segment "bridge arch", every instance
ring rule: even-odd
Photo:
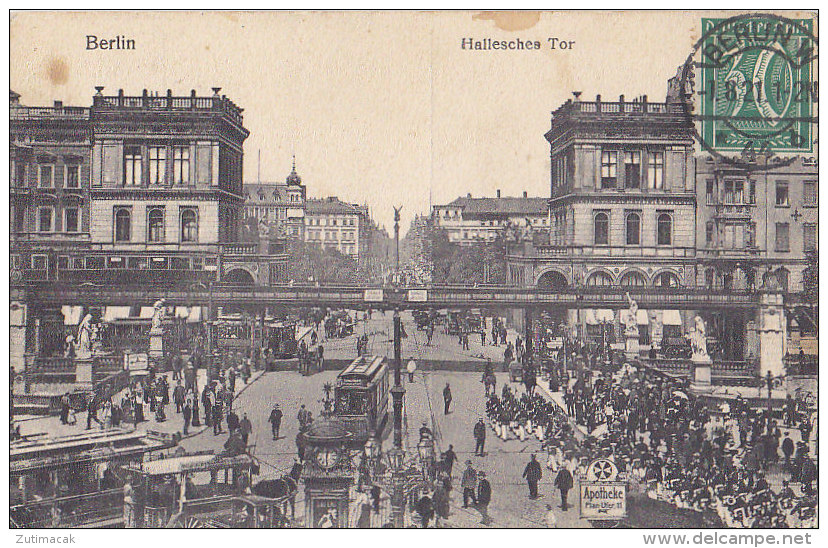
[[[586,286],[597,286],[604,287],[611,286],[615,284],[614,278],[610,272],[602,269],[598,269],[591,272],[587,277],[585,283]]]
[[[653,286],[665,288],[676,288],[682,286],[679,275],[671,270],[662,270],[653,275]]]
[[[641,270],[634,268],[629,268],[620,274],[618,281],[618,285],[625,287],[644,287],[650,284],[647,275]]]
[[[243,285],[255,285],[255,275],[247,269],[243,267],[234,267],[222,275],[222,282],[227,283]]]
[[[555,290],[566,288],[569,284],[567,277],[561,272],[557,270],[547,270],[540,275],[537,280],[536,286],[538,289]]]

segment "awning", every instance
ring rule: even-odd
[[[615,318],[614,310],[608,309],[600,309],[596,311],[596,318],[599,322],[604,321],[609,322],[613,322]]]
[[[585,312],[585,323],[588,325],[596,325],[599,323],[596,317],[595,310],[591,309],[587,309],[583,312]]]
[[[189,309],[189,313],[187,317],[187,323],[196,323],[202,321],[202,307],[198,306]]]
[[[638,326],[639,325],[649,325],[649,318],[646,310],[644,310],[638,309],[636,317]]]
[[[663,319],[662,324],[665,325],[682,326],[682,321],[681,316],[678,310],[665,310],[663,314]]]
[[[155,310],[154,307],[141,307],[140,309],[139,318],[144,319],[151,319],[154,315]]]
[[[81,319],[83,311],[83,306],[70,306],[64,305],[61,309],[64,319],[64,325],[78,325]]]
[[[109,306],[105,308],[103,320],[105,322],[109,322],[120,319],[126,319],[130,317],[130,306]]]

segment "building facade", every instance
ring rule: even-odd
[[[318,244],[326,248],[336,250],[359,261],[363,261],[367,256],[370,246],[370,227],[371,223],[367,206],[348,203],[340,200],[336,197],[329,197],[321,199],[307,199],[305,206],[305,241],[314,244]]]
[[[292,170],[286,178],[285,183],[245,183],[244,188],[245,199],[244,214],[245,219],[255,219],[257,223],[280,226],[287,237],[304,239],[304,222],[306,195],[306,188],[297,172],[294,159]]]
[[[473,198],[471,194],[458,198],[446,205],[436,205],[432,207],[432,222],[434,227],[445,230],[449,242],[465,245],[482,242],[490,242],[495,240],[498,233],[508,226],[530,226],[536,229],[548,229],[549,225],[548,198],[529,197],[525,191],[522,197],[502,197],[498,189],[496,198]]]
[[[267,283],[279,281],[287,256],[260,255],[257,245],[240,243],[239,237],[244,201],[242,186],[243,144],[249,133],[243,124],[242,110],[214,87],[212,96],[173,96],[169,89],[166,94],[143,92],[141,96],[105,95],[103,87],[98,87],[90,107],[23,107],[17,94],[10,94],[12,185],[12,279],[107,283],[200,283],[214,281],[237,283]]]
[[[815,158],[798,157],[789,162],[779,158],[765,159],[761,157],[752,162],[753,169],[724,164],[716,158],[706,155],[697,160],[697,218],[696,235],[699,270],[698,285],[711,288],[743,290],[759,288],[768,284],[777,284],[783,291],[797,293],[803,291],[803,277],[807,264],[806,254],[818,251],[818,166]]]

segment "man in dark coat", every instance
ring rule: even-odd
[[[422,527],[427,528],[430,521],[434,516],[434,508],[432,499],[426,491],[415,505],[415,509],[421,520]]]
[[[473,429],[473,435],[475,439],[476,443],[475,448],[475,456],[484,456],[484,451],[486,434],[486,430],[484,422],[482,416],[475,425]]]
[[[240,421],[238,415],[234,411],[230,410],[227,415],[227,422],[228,430],[231,434],[240,427]]]
[[[480,471],[478,474],[477,508],[481,515],[481,524],[485,525],[489,525],[492,521],[488,513],[488,506],[491,500],[491,484],[487,479],[484,471]]]
[[[244,413],[239,425],[240,433],[245,445],[247,445],[249,437],[252,431],[252,424],[247,415],[247,413]]]
[[[192,410],[188,402],[185,402],[182,410],[184,422],[183,431],[183,435],[188,435],[190,423],[192,415]]]
[[[540,465],[536,458],[535,454],[532,454],[524,470],[523,475],[527,482],[529,490],[529,499],[538,499],[538,483],[542,477],[542,470]]]
[[[554,483],[555,487],[560,490],[561,498],[561,507],[564,511],[568,510],[567,498],[569,490],[573,487],[573,479],[572,475],[565,465],[560,469]]]
[[[454,445],[450,444],[447,450],[444,452],[443,457],[448,475],[450,476],[452,475],[453,465],[457,459],[457,455],[453,450],[453,446]]]
[[[176,409],[176,413],[181,413],[184,402],[185,390],[180,381],[179,379],[173,391],[173,399]]]
[[[273,440],[278,439],[283,414],[277,403],[271,411],[268,421],[269,421],[271,425],[272,435]]]
[[[794,444],[792,440],[789,436],[789,432],[785,432],[784,437],[781,443],[781,449],[785,458],[785,466],[787,470],[790,464],[790,459],[794,452]]]
[[[444,403],[444,415],[449,414],[450,405],[452,400],[452,395],[449,383],[447,382],[445,387],[443,391]]]
[[[211,386],[210,384],[207,384],[204,389],[202,393],[202,404],[204,408],[205,423],[208,427],[212,426],[212,403],[210,398]]]

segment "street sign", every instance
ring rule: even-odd
[[[417,289],[413,290],[408,290],[408,302],[427,302],[428,298],[427,294],[428,294],[427,290],[421,289]]]
[[[580,510],[581,518],[593,520],[619,520],[626,517],[626,483],[622,482],[600,481],[601,482],[581,481],[580,486]]]
[[[383,289],[365,289],[364,292],[364,302],[383,302],[384,298]]]
[[[147,353],[125,353],[124,357],[126,364],[126,369],[130,371],[141,370],[147,370],[149,363]]]

